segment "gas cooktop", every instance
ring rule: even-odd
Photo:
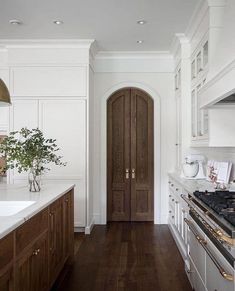
[[[204,203],[229,222],[234,226],[235,226],[235,192],[223,191],[218,191],[212,192],[204,191],[206,192],[195,191],[194,194],[195,197],[204,202]]]

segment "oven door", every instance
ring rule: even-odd
[[[234,282],[234,270],[210,240],[193,220],[191,219],[184,219],[188,226],[189,234],[188,233],[189,241],[188,239],[189,247],[189,256],[195,268],[194,272],[196,271],[199,275],[198,280],[202,280],[208,291],[234,291],[235,287]]]

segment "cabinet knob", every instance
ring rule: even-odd
[[[180,202],[176,201],[174,202],[177,204]]]
[[[172,219],[174,219],[174,216],[172,216]]]
[[[172,203],[173,202],[176,200],[172,199]]]
[[[65,202],[68,203],[69,201],[68,197],[67,199],[66,197]]]
[[[179,189],[177,188],[174,190],[179,191]]]
[[[175,184],[171,184],[172,188],[174,185]]]
[[[169,198],[173,197],[171,196],[173,195],[169,195]]]
[[[169,209],[169,213],[172,213],[171,209],[170,211]]]

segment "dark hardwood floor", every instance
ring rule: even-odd
[[[190,291],[192,290],[184,270],[184,264],[176,245],[171,235],[167,225],[154,225],[151,223],[122,223],[111,223],[106,226],[95,226],[90,236],[77,235],[76,240],[78,245],[80,246],[76,254],[74,264],[58,287],[54,290],[61,291],[153,291]]]

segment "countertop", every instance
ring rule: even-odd
[[[14,215],[8,216],[1,216],[0,212],[0,239],[5,236],[36,214],[69,191],[76,186],[73,184],[47,184],[42,186],[42,190],[39,192],[29,192],[28,187],[24,185],[14,185],[0,184],[0,201],[35,201],[35,203],[31,205],[19,212]]]
[[[192,194],[193,192],[197,190],[202,191],[208,190],[209,191],[215,191],[214,184],[206,180],[200,180],[188,179],[181,177],[180,173],[174,172],[176,173],[169,173],[169,177],[171,178],[180,184],[182,188],[183,188],[187,191]]]

